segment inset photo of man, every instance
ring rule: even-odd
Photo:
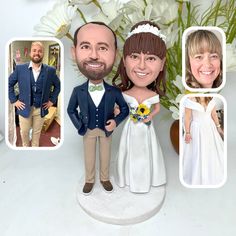
[[[32,38],[28,40],[17,40],[9,42],[8,65],[8,107],[6,123],[8,134],[8,138],[7,142],[9,146],[14,148],[23,147],[29,148],[48,147],[53,147],[58,145],[61,140],[61,84],[60,80],[61,74],[61,50],[62,44],[57,40],[40,40]],[[52,55],[53,49],[57,49],[57,53]],[[53,63],[52,62],[52,57],[54,58]]]

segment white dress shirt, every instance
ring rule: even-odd
[[[32,68],[33,75],[35,82],[36,82],[38,78],[41,71],[42,64],[36,69],[34,69],[32,65],[32,61],[30,61],[29,68]]]
[[[99,91],[98,90],[91,92],[89,90],[88,91],[96,107],[98,107],[100,103],[105,92],[104,84],[103,82],[99,83],[100,84],[94,84],[89,81],[88,85],[88,89],[89,89],[90,84],[91,85],[95,86],[96,85],[96,86],[101,85],[103,88],[103,90]]]

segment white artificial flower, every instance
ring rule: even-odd
[[[136,0],[130,0],[132,1],[128,1],[125,5],[124,3],[125,8],[128,8],[133,9],[131,8],[135,9],[138,9],[142,11],[145,9],[146,5],[144,1]]]
[[[172,117],[177,120],[178,118],[179,120],[179,108],[178,110],[180,102],[180,101],[185,94],[184,93],[185,89],[182,83],[182,79],[181,76],[177,75],[175,79],[176,80],[173,80],[174,85],[179,89],[181,93],[177,95],[175,99],[170,99],[169,102],[174,105],[169,107],[169,109],[172,113]]]
[[[172,117],[176,120],[180,119],[179,118],[179,108],[178,110],[175,106],[171,106],[170,105],[169,110],[172,111]]]
[[[157,0],[152,0],[153,10],[152,17],[155,18],[160,18],[159,22],[160,21],[163,24],[167,24],[171,22],[177,18],[178,16],[178,3],[174,0],[163,0],[155,1]]]
[[[175,79],[176,80],[173,80],[174,85],[182,92],[183,92],[185,88],[184,87],[182,83],[182,77],[179,75],[177,75]]]
[[[179,105],[180,101],[185,95],[186,94],[178,94],[175,100],[178,105]]]
[[[133,26],[135,23],[145,20],[145,16],[144,16],[142,11],[140,9],[138,10],[134,10],[132,14],[130,16],[129,14],[130,24],[129,31],[132,25]]]
[[[113,30],[114,31],[118,30],[117,29],[121,24],[121,22],[123,18],[123,14],[118,15],[116,18],[115,18],[108,24],[110,28],[111,27]]]
[[[176,24],[172,24],[167,28],[165,28],[161,27],[161,31],[162,31],[165,36],[166,34],[166,45],[167,49],[172,47],[174,44],[178,39],[178,33],[180,29],[178,28]]]
[[[53,8],[53,9],[47,12],[47,14],[40,19],[40,23],[34,27],[35,33],[35,35],[40,36],[54,36],[58,38],[62,38],[64,36],[69,32],[71,25],[72,20],[75,15],[76,11],[77,8],[73,6],[69,6],[67,2],[63,2],[65,3],[56,3]]]
[[[152,4],[148,4],[145,9],[145,15],[144,13],[145,20],[150,20],[153,9],[153,5]]]
[[[120,26],[122,18],[123,18],[122,13],[119,12],[119,9],[121,9],[122,5],[123,4],[118,1],[115,1],[111,0],[107,2],[101,4],[102,11],[99,12],[99,13],[92,17],[94,21],[101,21],[108,25],[115,31]]]
[[[172,113],[172,117],[176,120],[180,119],[179,118],[179,114],[180,110],[179,106],[181,99],[186,95],[182,94],[178,94],[175,100],[171,99],[173,100],[170,100],[171,105],[172,104],[169,108],[169,109]]]
[[[93,1],[91,0],[69,0],[69,5],[78,5],[82,4],[83,5],[87,5],[91,3]]]
[[[177,107],[179,107],[180,100],[181,100],[184,95],[185,94],[178,94],[175,99],[170,99],[169,102]]]
[[[129,20],[128,26],[130,31],[131,26],[135,25],[133,24],[139,22],[143,20],[145,20],[145,15],[142,13],[145,12],[146,5],[145,5],[144,1],[136,0],[132,0],[124,4],[124,8],[125,13]],[[149,10],[147,9],[146,15],[150,14],[148,12]]]
[[[236,71],[236,39],[231,43],[233,44],[226,44],[226,70],[227,72],[232,71]]]

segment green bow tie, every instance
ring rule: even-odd
[[[90,85],[89,87],[89,91],[92,92],[97,91],[95,90],[99,91],[102,91],[103,90],[103,86],[101,85]]]

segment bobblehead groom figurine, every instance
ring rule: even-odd
[[[100,181],[103,187],[106,192],[112,192],[113,188],[109,176],[109,172],[111,149],[111,135],[113,131],[125,118],[129,113],[127,104],[124,100],[120,90],[108,84],[103,80],[111,71],[116,57],[117,49],[117,42],[115,34],[108,26],[101,22],[91,22],[82,26],[75,31],[74,38],[74,46],[72,49],[72,55],[76,62],[80,71],[88,80],[83,84],[74,88],[69,103],[67,110],[71,120],[78,131],[79,134],[83,136],[84,146],[85,172],[85,184],[83,188],[83,192],[86,196],[91,193],[94,185],[95,179],[96,147],[97,140],[99,144],[100,168]],[[114,117],[114,107],[116,103],[119,106],[120,112],[118,116]]]

